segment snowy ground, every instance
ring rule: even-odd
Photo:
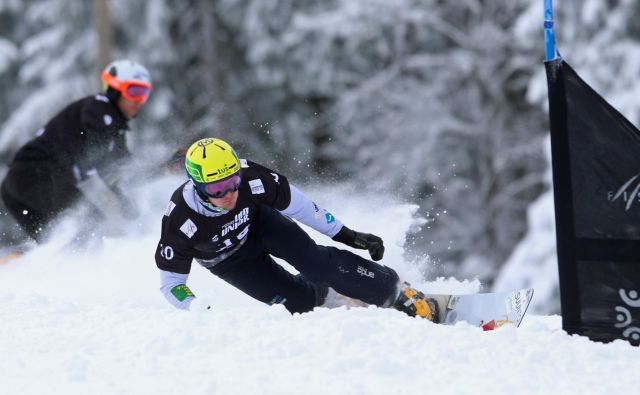
[[[371,308],[326,310],[291,316],[281,306],[267,307],[251,300],[194,264],[190,284],[197,296],[213,304],[213,310],[185,312],[172,309],[158,291],[158,276],[153,259],[161,214],[172,185],[160,181],[162,199],[150,200],[143,221],[124,239],[107,240],[102,250],[79,254],[65,252],[56,241],[0,268],[0,394],[356,394],[424,393],[481,394],[545,393],[564,394],[633,394],[640,386],[640,350],[620,341],[605,345],[562,332],[560,316],[527,316],[518,330],[510,325],[489,333],[462,323],[452,327],[436,325],[389,310]],[[403,234],[415,224],[414,207],[371,196],[360,196],[339,202],[338,193],[319,190],[308,192],[352,227],[382,235],[388,248],[384,261],[427,292],[476,293],[481,285],[476,281],[439,280],[424,283],[416,266],[402,260]],[[313,234],[318,241],[328,243],[327,237]]]

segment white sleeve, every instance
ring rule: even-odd
[[[125,230],[125,218],[122,209],[120,199],[112,189],[108,187],[102,178],[98,175],[96,170],[93,169],[87,173],[87,177],[77,184],[78,189],[82,192],[85,198],[104,214],[107,234],[112,235],[119,235]]]
[[[176,308],[185,310],[189,310],[191,303],[195,298],[195,297],[191,291],[186,285],[188,274],[182,274],[161,270],[160,269],[161,285],[160,290],[168,301]]]
[[[343,223],[326,210],[320,207],[306,196],[294,186],[290,184],[291,196],[291,200],[289,206],[280,212],[285,215],[294,219],[330,237],[335,236],[343,226]]]

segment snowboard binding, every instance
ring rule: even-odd
[[[437,303],[434,299],[428,298],[421,292],[412,287],[407,282],[403,282],[400,286],[400,291],[398,296],[393,305],[394,308],[407,314],[413,317],[418,316],[427,319],[432,322],[439,323],[439,308]]]

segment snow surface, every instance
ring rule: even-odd
[[[164,178],[145,191],[156,198],[144,199],[142,219],[128,233],[128,239],[108,239],[101,250],[72,254],[64,248],[64,228],[55,240],[0,268],[0,394],[8,394],[330,394],[451,393],[456,394],[573,393],[606,394],[632,393],[640,387],[640,349],[619,341],[604,345],[564,333],[559,316],[526,316],[520,328],[506,326],[490,333],[463,323],[452,326],[436,325],[392,310],[373,308],[322,310],[291,316],[282,306],[268,307],[254,301],[194,264],[189,284],[201,301],[212,303],[213,309],[186,312],[173,309],[160,295],[158,274],[153,258],[164,206],[178,180]],[[397,269],[402,275],[427,292],[474,293],[480,289],[479,281],[448,279],[422,280],[425,262],[407,262],[403,257],[404,234],[422,222],[415,217],[416,207],[384,196],[371,196],[346,189],[315,188],[306,192],[352,228],[382,235],[387,247],[384,263]],[[310,230],[318,242],[329,244],[329,239]]]

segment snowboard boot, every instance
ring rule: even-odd
[[[428,298],[421,292],[412,287],[406,282],[399,285],[400,291],[398,296],[393,305],[394,308],[407,314],[410,316],[419,316],[435,323],[439,323],[439,310],[438,303],[433,298]]]

